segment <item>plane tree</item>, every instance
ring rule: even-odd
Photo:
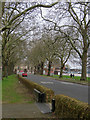
[[[61,34],[61,35],[56,36],[56,40],[57,38],[55,45],[56,43],[56,47],[57,49],[55,51],[56,58],[59,58],[60,64],[60,76],[58,77],[62,77],[63,73],[63,68],[64,70],[65,65],[70,57],[70,56],[73,52],[72,46],[66,41],[68,40],[66,36],[65,38],[65,36]]]
[[[23,21],[24,21],[26,16],[31,14],[35,8],[40,7],[50,8],[51,7],[55,5],[56,4],[58,4],[56,3],[58,2],[47,5],[41,4],[36,3],[36,4],[31,3],[28,5],[25,3],[21,4],[23,3],[7,2],[2,2],[2,28],[1,26],[0,31],[2,38],[2,53],[3,69],[4,71],[7,71],[9,63],[9,59],[11,58],[11,52],[13,55],[13,51],[18,47],[13,45],[15,41],[16,44],[19,44],[17,43],[22,41],[18,41],[22,39],[20,38],[24,36],[28,33],[29,30],[30,32],[30,29],[26,30],[24,29],[24,31],[22,34],[22,25],[21,28],[19,27]],[[14,36],[15,34],[17,38],[18,36],[17,40]],[[10,49],[11,47],[12,49],[12,46],[14,50]],[[16,52],[14,51],[14,52],[15,54]],[[4,75],[8,73],[4,72],[6,73]],[[24,25],[23,29],[24,27],[25,27]],[[4,70],[5,68],[6,70]]]
[[[89,3],[87,2],[77,2],[73,3],[69,2],[65,3],[60,3],[60,1],[57,5],[57,8],[53,10],[53,12],[48,12],[47,16],[51,16],[47,18],[46,16],[42,15],[42,18],[46,21],[52,24],[51,28],[48,30],[50,30],[54,29],[52,30],[59,31],[61,33],[62,33],[67,37],[69,42],[73,48],[79,56],[81,60],[82,64],[82,72],[80,81],[81,80],[86,80],[86,75],[87,59],[87,54],[90,43],[90,37],[88,33],[89,29],[90,20],[88,19],[89,9],[88,11],[89,5]],[[56,15],[57,17],[57,19],[53,19],[55,18]],[[50,15],[48,14],[50,13]],[[62,12],[59,12],[60,11]]]
[[[44,50],[46,59],[48,62],[48,74],[46,75],[50,76],[50,73],[53,61],[56,59],[55,52],[57,49],[57,47],[55,42],[54,35],[55,34],[52,30],[52,32],[48,31],[42,35],[42,40],[44,43]]]
[[[13,73],[14,67],[15,66],[17,62],[21,60],[22,57],[22,59],[25,58],[21,56],[24,56],[25,46],[26,42],[21,40],[20,41],[20,37],[19,39],[17,35],[14,36],[12,35],[9,39],[8,45],[7,43],[4,49],[3,48],[2,57],[2,64],[3,76],[7,76]],[[16,36],[17,36],[18,40],[16,40]],[[3,43],[3,38],[2,41]],[[15,40],[12,40],[13,39]]]
[[[30,60],[30,63],[34,66],[35,70],[35,73],[41,74],[42,76],[43,72],[43,68],[45,64],[46,61],[48,61],[48,76],[50,76],[50,74],[52,63],[55,58],[54,57],[56,47],[55,46],[53,42],[55,41],[51,38],[53,38],[51,34],[49,32],[48,34],[43,32],[42,37],[33,44],[31,49],[29,53],[28,51],[28,56],[29,56],[28,60]]]
[[[37,43],[37,42],[34,42],[34,43],[30,49],[29,48],[27,53],[27,62],[30,61],[31,70],[32,69],[32,67],[34,68],[34,74],[41,74],[41,63],[43,62],[43,59],[42,58],[43,58],[43,50],[42,50],[42,47],[44,45],[40,46],[40,42]],[[32,71],[32,70],[31,71]]]
[[[37,68],[37,73],[42,75],[43,74],[43,70],[45,59],[45,55],[46,57],[45,53],[46,55],[45,51],[44,47],[45,48],[43,43],[42,41],[42,44],[40,40],[35,46],[33,49],[34,49],[34,51],[33,50],[31,54],[33,54],[33,58],[35,58],[32,60],[36,62],[35,63],[37,63],[37,66],[34,67]],[[34,65],[35,65],[36,64],[34,64]],[[33,52],[34,52],[34,53],[33,53]]]

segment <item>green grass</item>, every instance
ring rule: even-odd
[[[77,83],[85,84],[89,85],[87,84],[90,83],[90,77],[87,77],[87,81],[80,81],[80,76],[74,76],[74,78],[71,78],[71,77],[67,75],[63,75],[63,77],[61,78],[59,78],[59,75],[51,75],[53,76],[48,76],[59,80],[60,80],[64,81]],[[46,76],[48,75],[44,75],[42,76]]]
[[[17,75],[10,75],[12,76],[8,76],[8,78],[3,78],[2,83],[2,102],[5,103],[31,103],[35,100],[33,100],[33,95],[30,95],[26,92],[28,92],[26,88],[20,83],[19,82],[17,77],[15,76]]]
[[[0,104],[2,100],[2,80],[0,80]]]

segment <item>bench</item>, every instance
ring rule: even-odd
[[[34,89],[34,93],[35,99],[37,102],[42,102],[40,103],[45,102],[45,93],[43,93],[36,89]]]

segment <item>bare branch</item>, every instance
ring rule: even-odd
[[[19,17],[24,14],[33,9],[37,7],[42,7],[49,8],[57,4],[59,2],[54,2],[56,3],[53,3],[49,5],[43,5],[41,4],[35,5],[31,7],[26,9],[22,12],[14,16],[5,27],[1,28],[0,32],[5,30],[9,28],[10,28],[10,27],[13,22],[14,21]]]

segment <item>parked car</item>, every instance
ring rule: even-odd
[[[81,72],[78,72],[78,74],[81,74]]]
[[[22,69],[20,72],[21,74],[25,72],[23,71]]]
[[[25,71],[23,74],[22,72],[22,77],[27,77],[27,73]]]

